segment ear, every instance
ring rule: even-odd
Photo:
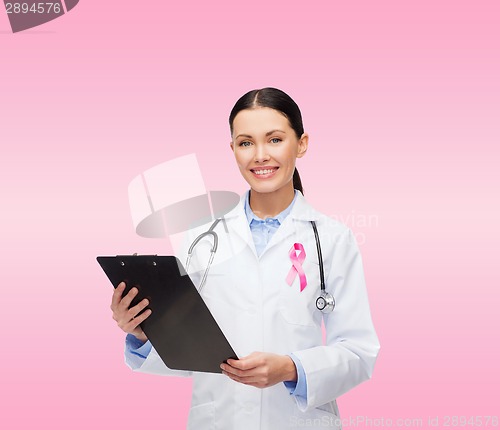
[[[234,145],[232,141],[230,141],[230,147],[232,152],[234,152]]]
[[[297,158],[302,158],[305,154],[307,151],[308,145],[308,141],[309,137],[307,133],[303,133],[298,143],[298,147]]]

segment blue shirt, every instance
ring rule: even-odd
[[[260,256],[274,234],[287,216],[291,211],[296,199],[298,191],[295,189],[295,195],[293,200],[289,206],[274,218],[267,218],[264,220],[256,216],[250,208],[249,199],[250,192],[246,192],[245,204],[244,208],[258,256]],[[145,360],[151,350],[152,344],[148,341],[144,344],[131,334],[127,334],[125,345],[125,354],[128,362],[133,369],[140,367]],[[288,354],[296,366],[298,379],[296,381],[284,381],[284,385],[289,389],[290,393],[295,396],[299,396],[305,399],[307,398],[307,388],[305,372],[298,358],[293,354]]]

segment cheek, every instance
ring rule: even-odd
[[[297,157],[296,149],[294,144],[289,144],[283,147],[277,148],[276,147],[276,151],[272,154],[273,158],[278,161],[284,165],[289,165],[294,164]]]
[[[281,157],[277,160],[281,163],[284,170],[289,170],[294,168],[296,160],[296,158],[293,154],[289,153],[285,154],[281,154]]]
[[[236,152],[235,155],[235,159],[236,163],[240,169],[243,169],[248,165],[250,157],[247,154],[239,152],[240,153]]]

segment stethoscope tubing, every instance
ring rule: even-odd
[[[310,221],[314,232],[319,264],[321,294],[316,301],[316,305],[319,310],[324,313],[331,312],[335,306],[335,302],[334,298],[331,294],[326,292],[322,251],[321,249],[320,240],[315,221]],[[188,254],[186,262],[186,271],[187,273],[194,249],[201,239],[208,236],[213,236],[213,242],[208,263],[206,268],[198,290],[200,293],[206,282],[206,280],[216,252],[218,247],[218,235],[214,230],[217,225],[223,218],[217,218],[212,224],[208,230],[195,238],[188,250]],[[320,307],[319,303],[323,304]]]
[[[323,292],[326,290],[324,278],[324,273],[323,260],[320,242],[319,236],[316,225],[315,221],[310,221],[315,235],[317,252],[318,256],[319,267],[320,275],[320,281],[321,289]]]
[[[193,242],[190,247],[188,251],[188,255],[186,263],[186,273],[189,267],[194,248],[199,242],[203,238],[211,235],[213,238],[213,242],[208,263],[198,290],[200,293],[205,283],[216,252],[218,247],[218,235],[214,230],[217,225],[221,220],[221,218],[219,218],[214,221],[209,229],[205,232],[199,235]]]

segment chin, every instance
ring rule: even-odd
[[[288,185],[288,182],[284,183],[283,179],[280,177],[274,177],[271,179],[256,179],[253,175],[245,177],[246,181],[249,185],[251,189],[258,193],[263,193],[263,194],[275,192]]]
[[[252,183],[254,184],[250,184],[252,190],[253,190],[258,193],[262,193],[262,194],[275,192],[276,191],[280,189],[280,187],[275,186],[271,184],[258,184]]]

